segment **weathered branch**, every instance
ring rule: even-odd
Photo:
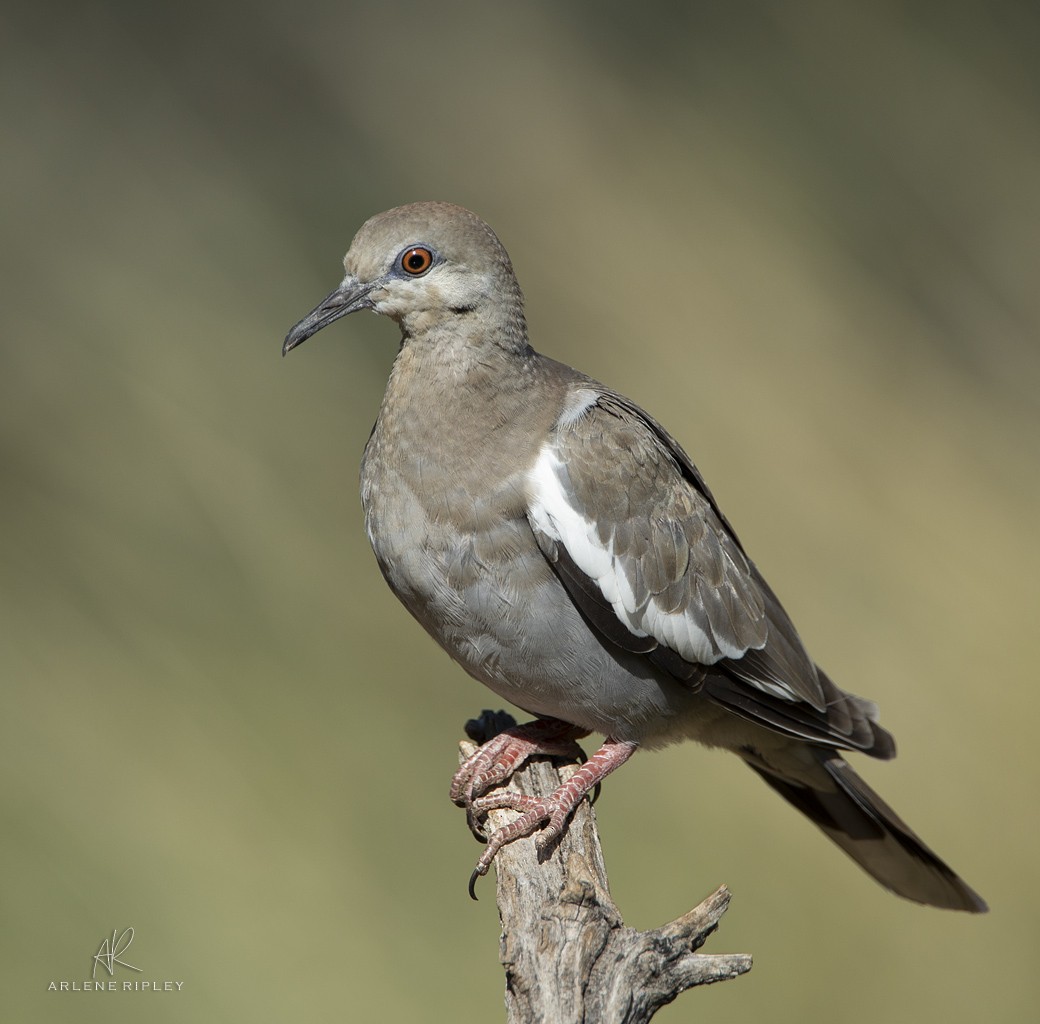
[[[703,955],[696,952],[717,926],[731,899],[724,885],[684,916],[659,928],[642,933],[626,926],[610,895],[593,809],[583,800],[558,845],[539,857],[532,837],[506,844],[496,857],[497,897],[501,923],[500,959],[506,971],[507,1024],[532,1024],[550,1021],[554,1024],[634,1024],[650,1020],[656,1010],[690,987],[731,979],[751,969],[751,956],[746,954]],[[576,761],[558,767],[541,758],[516,773],[509,784],[526,794],[544,797],[578,768]],[[482,718],[466,725],[471,738],[482,742],[507,726],[506,716],[485,712]],[[497,828],[511,820],[516,812],[497,810],[489,812],[490,827]],[[462,742],[463,758],[475,751],[474,743]]]

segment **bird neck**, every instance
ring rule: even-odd
[[[392,369],[372,441],[376,447],[393,447],[397,461],[428,460],[433,438],[452,439],[456,453],[471,469],[484,464],[484,472],[491,472],[491,463],[482,461],[492,452],[508,453],[513,460],[533,454],[539,430],[548,430],[551,424],[540,419],[551,416],[553,406],[533,402],[532,395],[546,389],[544,360],[527,345],[511,345],[475,338],[456,326],[439,338],[435,330],[418,337],[405,337]],[[442,445],[433,447],[445,458],[449,446]]]
[[[429,310],[402,318],[399,322],[402,330],[400,353],[433,373],[441,372],[456,378],[490,365],[503,372],[508,372],[509,365],[529,359],[533,354],[528,341],[526,322],[521,304],[503,304],[498,308],[488,303],[481,303],[471,308]]]
[[[443,409],[459,409],[461,403],[477,402],[478,406],[510,404],[510,396],[523,393],[529,387],[531,365],[537,357],[526,341],[526,332],[489,332],[478,322],[460,324],[457,319],[452,325],[438,325],[418,335],[404,335],[391,374],[387,395]]]

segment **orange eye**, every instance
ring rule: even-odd
[[[418,276],[426,272],[433,263],[433,254],[428,248],[418,246],[405,250],[400,259],[400,266],[408,275]]]

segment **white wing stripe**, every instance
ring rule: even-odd
[[[632,584],[614,553],[612,537],[605,546],[600,540],[596,524],[587,520],[570,502],[562,484],[566,471],[551,443],[546,443],[529,474],[531,501],[529,515],[535,528],[564,547],[578,568],[595,582],[621,622],[636,636],[652,636],[688,660],[704,664],[713,664],[725,657],[738,658],[746,654],[746,648],[736,648],[706,634],[688,614],[663,612],[653,596],[640,607]]]

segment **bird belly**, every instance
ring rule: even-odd
[[[618,738],[667,742],[687,734],[683,721],[698,698],[641,658],[613,646],[592,631],[543,556],[525,517],[499,495],[481,504],[472,499],[447,509],[402,481],[385,478],[366,480],[363,490],[367,532],[383,575],[404,606],[455,661],[502,698],[533,714],[559,718],[586,729]]]

